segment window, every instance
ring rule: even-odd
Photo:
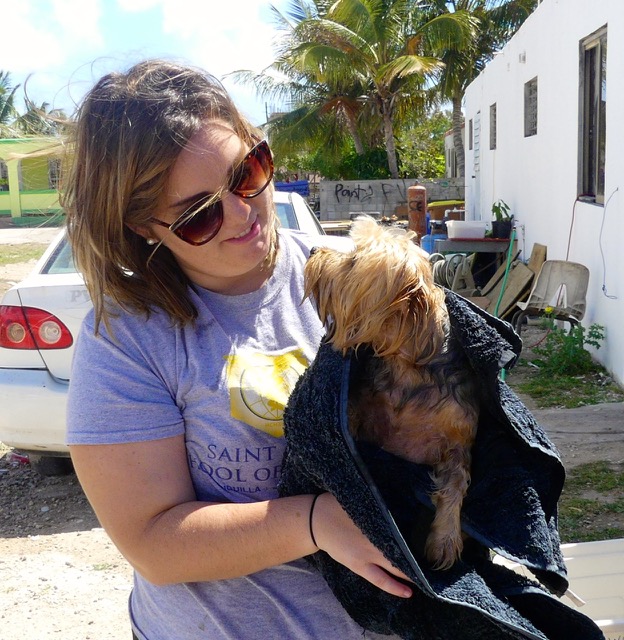
[[[8,182],[8,168],[6,164],[3,160],[0,160],[0,191],[9,191]]]
[[[490,146],[490,150],[493,150],[497,148],[497,124],[496,120],[497,116],[497,107],[496,102],[490,106]]]
[[[474,143],[473,166],[475,174],[478,174],[480,171],[480,153],[481,143],[480,139],[481,133],[481,113],[477,112],[474,119],[473,135]]]
[[[451,147],[447,147],[445,150],[445,177],[449,178],[453,178],[458,177],[457,163],[457,159],[455,149]]]
[[[584,197],[599,203],[604,203],[605,172],[606,124],[606,70],[607,48],[607,31],[606,26],[581,42],[580,71],[580,130],[581,134],[580,147],[580,192]]]
[[[61,167],[61,163],[60,159],[54,158],[48,160],[48,180],[50,189],[59,189]]]
[[[532,136],[537,134],[537,117],[538,107],[537,94],[538,90],[537,81],[537,77],[536,77],[524,84],[524,136],[527,137]]]
[[[469,151],[473,149],[473,121],[471,118],[469,121],[468,144]]]

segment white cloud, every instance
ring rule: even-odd
[[[23,83],[29,74],[33,74],[28,83],[28,94],[37,102],[45,101],[69,111],[98,77],[112,69],[125,67],[143,57],[158,55],[174,57],[205,69],[220,78],[237,69],[263,70],[273,59],[276,31],[270,20],[269,4],[285,5],[287,0],[3,0],[2,23],[11,27],[3,29],[1,70],[10,72],[14,84]],[[225,79],[224,82],[236,101],[259,123],[264,117],[264,110],[251,87],[243,87]]]
[[[52,15],[60,30],[59,37],[63,38],[65,44],[69,44],[78,50],[83,48],[86,43],[91,48],[100,47],[103,43],[99,26],[103,12],[100,0],[52,0],[53,10]]]
[[[161,0],[117,0],[117,4],[123,11],[130,12],[140,12],[151,9],[161,4],[162,4]]]
[[[21,0],[7,3],[2,9],[3,24],[11,26],[4,29],[2,37],[3,59],[3,68],[17,74],[27,74],[35,71],[53,69],[66,62],[76,53],[101,44],[97,25],[100,12],[99,2],[95,0],[46,0],[42,3],[31,0]]]
[[[185,44],[184,59],[205,69],[222,80],[235,101],[256,124],[265,121],[265,107],[257,97],[253,87],[237,84],[225,77],[231,72],[243,69],[259,72],[268,66],[275,57],[274,43],[277,32],[269,19],[269,2],[259,2],[255,0],[239,0],[211,1],[200,4],[193,0],[142,0],[142,3],[161,4],[163,22],[162,29],[164,34],[181,39]],[[128,5],[139,0],[118,0]]]
[[[163,15],[163,33],[176,36],[186,43],[187,49],[186,55],[216,75],[220,75],[241,68],[248,68],[259,70],[272,60],[274,29],[263,17],[267,15],[268,2],[259,2],[252,0],[230,0],[199,3],[194,0],[161,0]]]
[[[2,9],[3,23],[11,27],[3,29],[2,42],[2,70],[10,72],[14,84],[26,84],[28,95],[36,102],[46,101],[55,106],[60,102],[65,106],[67,99],[57,97],[66,90],[71,78],[67,69],[76,69],[76,59],[84,60],[89,51],[96,51],[102,44],[98,24],[101,13],[99,0],[18,0],[4,3]]]

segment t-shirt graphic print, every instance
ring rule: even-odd
[[[300,348],[280,353],[265,353],[250,351],[238,352],[226,357],[227,367],[226,373],[232,417],[252,427],[277,438],[283,436],[283,413],[290,394],[297,380],[309,364]]]

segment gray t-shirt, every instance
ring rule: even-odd
[[[273,275],[261,290],[238,296],[225,296],[197,288],[191,294],[200,314],[194,326],[175,326],[163,312],[156,311],[147,318],[122,311],[111,323],[114,339],[101,324],[99,337],[94,337],[92,313],[86,319],[76,347],[68,404],[68,443],[73,444],[106,444],[166,438],[184,433],[193,483],[198,500],[242,503],[276,498],[284,446],[282,412],[295,380],[314,357],[323,331],[312,303],[303,301],[303,268],[311,246],[321,243],[343,245],[342,239],[310,237],[297,232],[281,231],[278,261]],[[250,638],[292,639],[361,638],[364,631],[347,616],[318,573],[301,560],[237,579],[155,586],[136,573],[129,607],[134,631],[143,640],[245,639]]]

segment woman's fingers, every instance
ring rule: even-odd
[[[317,545],[333,558],[354,572],[389,594],[406,598],[412,596],[412,590],[398,579],[410,580],[402,572],[395,568],[375,546],[366,537],[353,522],[330,492],[319,496],[314,511],[312,525]]]
[[[360,575],[378,588],[390,594],[398,597],[407,598],[412,597],[412,589],[406,585],[392,577],[387,571],[380,566],[373,564],[369,564],[366,568]],[[397,573],[406,580],[408,578],[400,572]]]

